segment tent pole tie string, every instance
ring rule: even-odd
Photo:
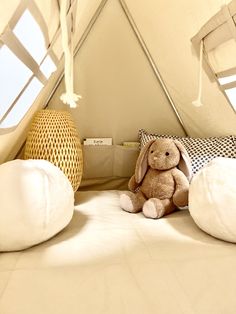
[[[63,93],[60,97],[60,98],[64,104],[68,104],[71,108],[76,108],[77,106],[77,101],[81,98],[83,98],[75,93],[74,94],[73,73],[73,49],[73,33],[71,29],[70,34],[70,45],[69,42],[68,34],[67,19],[67,0],[61,0],[60,15],[60,20],[62,35],[62,46],[64,54],[64,61],[65,83],[65,93]]]
[[[154,59],[151,54],[150,50],[149,50],[141,33],[139,30],[137,25],[127,5],[125,0],[119,0],[119,2],[128,21],[137,39],[139,44],[143,51],[150,65],[152,70],[164,93],[170,105],[182,128],[185,135],[189,135],[183,121],[180,115],[172,97],[158,68]]]
[[[202,98],[202,81],[203,65],[203,40],[201,40],[200,45],[200,52],[199,69],[199,73],[198,90],[198,95],[197,99],[192,102],[192,105],[199,107],[203,105],[201,98]]]

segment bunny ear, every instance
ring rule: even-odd
[[[150,146],[156,141],[154,140],[150,140],[141,150],[139,156],[136,163],[135,174],[135,179],[137,183],[140,183],[142,180],[147,170],[148,166],[148,153]]]
[[[186,149],[185,148],[178,140],[174,140],[175,145],[176,145],[180,152],[181,156],[180,161],[178,165],[178,167],[185,175],[190,182],[191,176],[192,178],[192,173],[191,160],[188,154]]]

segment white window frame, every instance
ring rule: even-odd
[[[19,5],[4,31],[0,37],[0,47],[6,45],[33,73],[32,75],[18,95],[0,120],[0,129],[6,129],[6,127],[1,127],[1,124],[7,117],[13,109],[16,104],[34,78],[36,78],[45,86],[51,75],[45,75],[41,69],[42,65],[46,59],[46,58],[50,57],[57,69],[60,60],[57,57],[53,50],[53,45],[57,40],[60,35],[61,31],[59,25],[50,43],[48,32],[47,25],[40,11],[34,1],[23,0]],[[33,17],[40,28],[44,37],[46,47],[47,51],[45,55],[39,64],[35,61],[28,51],[23,45],[13,32],[14,28],[23,14],[27,9]],[[68,23],[72,28],[76,18],[72,18],[76,11],[77,0],[68,0]],[[57,0],[55,0],[58,5],[58,16],[59,14],[59,5]],[[34,104],[32,103],[28,110]],[[19,121],[15,127],[21,122]],[[11,125],[10,127],[12,129]]]
[[[1,127],[1,124],[7,117],[13,109],[16,104],[34,78],[36,78],[45,86],[47,82],[51,76],[45,75],[41,69],[41,66],[44,62],[46,58],[50,57],[53,62],[57,68],[62,55],[58,58],[54,52],[53,47],[59,37],[61,33],[60,24],[58,27],[51,41],[49,40],[48,29],[47,25],[43,17],[34,0],[22,0],[16,10],[13,16],[4,31],[0,37],[0,47],[5,44],[32,72],[33,74],[8,109],[0,121],[0,131],[2,129],[6,130],[6,127]],[[16,36],[13,31],[17,23],[25,11],[25,10],[29,10],[31,14],[40,27],[45,40],[47,51],[44,57],[39,64],[36,62],[27,50]],[[68,0],[67,24],[70,28],[74,28],[76,10],[77,6],[77,0]],[[52,1],[56,1],[58,8],[58,17],[59,15],[59,2],[56,0],[49,0]],[[28,110],[30,109],[34,102],[33,102]],[[21,121],[19,121],[16,127]]]
[[[208,66],[209,76],[212,77],[212,72],[219,88],[222,92],[226,98],[228,102],[236,114],[236,93],[233,99],[227,95],[227,91],[233,90],[236,86],[236,67],[227,70],[222,72],[217,72],[213,67],[209,59],[208,54],[211,50],[232,39],[236,40],[236,0],[232,0],[230,3],[223,5],[219,11],[210,19],[204,24],[196,35],[192,38],[192,42],[194,46],[198,49],[200,41],[203,41],[204,53],[205,59]],[[230,77],[235,75],[235,77]]]

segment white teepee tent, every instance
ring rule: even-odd
[[[234,314],[236,310],[235,286],[236,234],[236,163],[236,0],[0,0],[0,314],[228,314]],[[45,113],[57,120],[45,120]],[[105,143],[109,145],[87,145],[90,140],[94,144]],[[52,159],[43,158],[48,154]]]
[[[126,140],[136,140],[138,128],[146,128],[150,131],[179,135],[200,136],[211,136],[231,134],[235,133],[236,116],[227,99],[220,89],[213,74],[208,71],[205,59],[203,65],[204,69],[202,77],[202,98],[205,106],[197,108],[192,105],[192,101],[197,98],[198,86],[199,50],[194,48],[191,39],[196,35],[203,25],[227,3],[223,0],[205,1],[148,1],[144,2],[128,0],[124,1],[112,0],[102,1],[83,0],[79,1],[68,1],[68,22],[71,26],[71,17],[73,12],[73,25],[75,53],[74,68],[74,80],[75,92],[83,96],[76,109],[71,109],[77,122],[81,137],[113,137],[114,143],[119,144]],[[5,47],[18,56],[41,82],[44,86],[42,90],[19,124],[15,123],[14,130],[7,128],[7,123],[2,120],[0,148],[1,162],[14,158],[24,142],[28,124],[35,110],[47,106],[51,108],[65,108],[59,97],[64,90],[64,81],[61,82],[63,67],[58,1],[11,1],[1,3],[3,14],[0,27],[1,32],[2,62],[5,62],[3,51]],[[30,37],[30,34],[23,31],[30,19],[23,20],[25,10],[34,17],[42,32],[47,50],[55,62],[57,69],[49,79],[41,76],[31,55],[19,50],[19,40],[12,37]],[[1,77],[4,83],[4,75],[9,75],[8,81],[14,81],[15,73],[7,73],[5,68]],[[2,95],[6,90],[7,86],[1,89]],[[217,55],[214,62],[220,62]],[[21,92],[18,87],[16,97]],[[7,113],[2,110],[2,117]],[[14,97],[9,106],[15,101]]]

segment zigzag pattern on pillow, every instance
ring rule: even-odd
[[[222,137],[210,137],[202,138],[182,137],[171,135],[157,134],[153,133],[149,133],[143,129],[140,129],[138,135],[141,147],[141,148],[149,141],[153,139],[164,138],[178,139],[185,147],[191,159],[192,166],[192,170],[194,174],[210,161],[216,157],[221,157],[236,158],[236,153],[235,136],[231,135]]]

